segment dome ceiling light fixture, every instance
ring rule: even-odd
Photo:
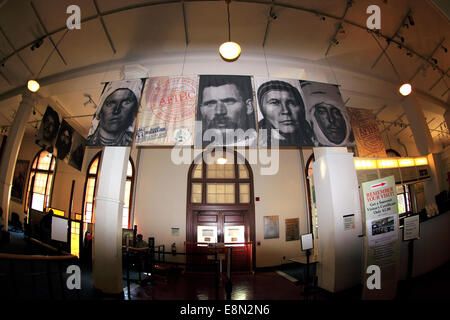
[[[33,93],[38,91],[40,87],[40,84],[35,80],[29,80],[27,84],[27,87],[29,91],[33,92]]]
[[[228,28],[228,41],[221,44],[219,48],[219,53],[222,58],[223,59],[228,62],[232,62],[237,60],[239,57],[241,53],[241,47],[236,42],[232,42],[231,40],[230,23],[230,17],[229,6],[230,0],[225,0],[227,4],[227,8]]]
[[[405,83],[400,86],[399,91],[401,95],[406,96],[410,95],[412,91],[412,87],[411,84],[407,83]]]

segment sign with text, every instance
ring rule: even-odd
[[[397,286],[397,269],[399,253],[398,240],[398,211],[397,196],[394,176],[389,176],[384,178],[366,182],[362,184],[365,213],[366,231],[366,235],[364,244],[365,248],[365,271],[368,266],[375,265],[379,267],[381,271],[381,289],[368,289],[368,286],[364,286],[363,299],[391,299],[395,297]],[[368,273],[365,280],[367,281]]]
[[[135,144],[139,146],[162,145],[192,145],[194,133],[195,115],[198,82],[196,76],[165,76],[161,77],[155,77],[147,79],[142,98]]]
[[[356,143],[359,157],[386,157],[385,147],[381,136],[375,116],[371,110],[347,107]]]
[[[408,217],[404,218],[404,222],[403,231],[404,231],[403,235],[403,239],[404,241],[418,239],[419,237],[419,215],[415,215]]]

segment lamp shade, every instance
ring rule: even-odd
[[[241,51],[241,47],[237,43],[229,41],[224,43],[220,45],[219,50],[219,52],[222,58],[227,61],[235,61],[240,55]]]
[[[35,80],[29,80],[27,84],[27,88],[32,92],[36,92],[38,91],[40,87],[39,83]]]

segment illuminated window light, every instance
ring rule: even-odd
[[[376,169],[377,165],[375,160],[355,160],[355,168],[358,169]]]
[[[415,158],[415,162],[416,166],[423,165],[428,165],[428,162],[426,157],[423,157],[419,158]]]
[[[217,164],[223,165],[227,163],[227,159],[225,158],[220,158],[218,159],[217,160]]]
[[[378,168],[394,168],[398,167],[398,161],[393,159],[382,159],[377,161]]]
[[[47,212],[50,212],[48,211],[53,210],[53,215],[58,216],[64,217],[65,214],[64,211],[52,208],[48,207],[50,208],[47,208]]]
[[[403,159],[399,159],[398,162],[400,167],[407,167],[414,166],[415,164],[414,159],[406,158],[401,158]]]

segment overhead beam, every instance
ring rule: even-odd
[[[30,3],[35,15],[45,34],[44,38],[45,37],[48,37],[54,48],[58,54],[60,58],[65,65],[67,65],[67,63],[64,58],[63,56],[57,47],[57,46],[50,35],[49,37],[49,34],[39,14],[32,1]]]
[[[97,2],[97,0],[93,0],[97,13],[97,15],[100,21],[103,28],[105,34],[113,51],[114,54],[116,54],[116,50],[114,44],[106,26],[103,19],[103,15],[100,11]]]
[[[343,28],[342,26],[342,22],[339,22],[337,27],[331,39],[330,40],[329,45],[326,51],[325,56],[326,57],[331,49],[331,48],[333,44],[332,40],[337,38],[336,37],[341,28]],[[348,10],[352,5],[352,0],[347,0],[346,2],[346,6],[343,15],[341,16],[341,20],[344,19],[348,11]]]
[[[16,52],[16,50],[9,38],[1,27],[0,28],[0,32],[8,43],[11,48],[12,48],[13,52]],[[17,50],[17,56],[22,63],[30,74],[31,75],[33,75],[33,73],[29,67],[20,54],[19,50],[18,52]],[[2,64],[4,64],[8,58],[4,57],[1,61]]]

